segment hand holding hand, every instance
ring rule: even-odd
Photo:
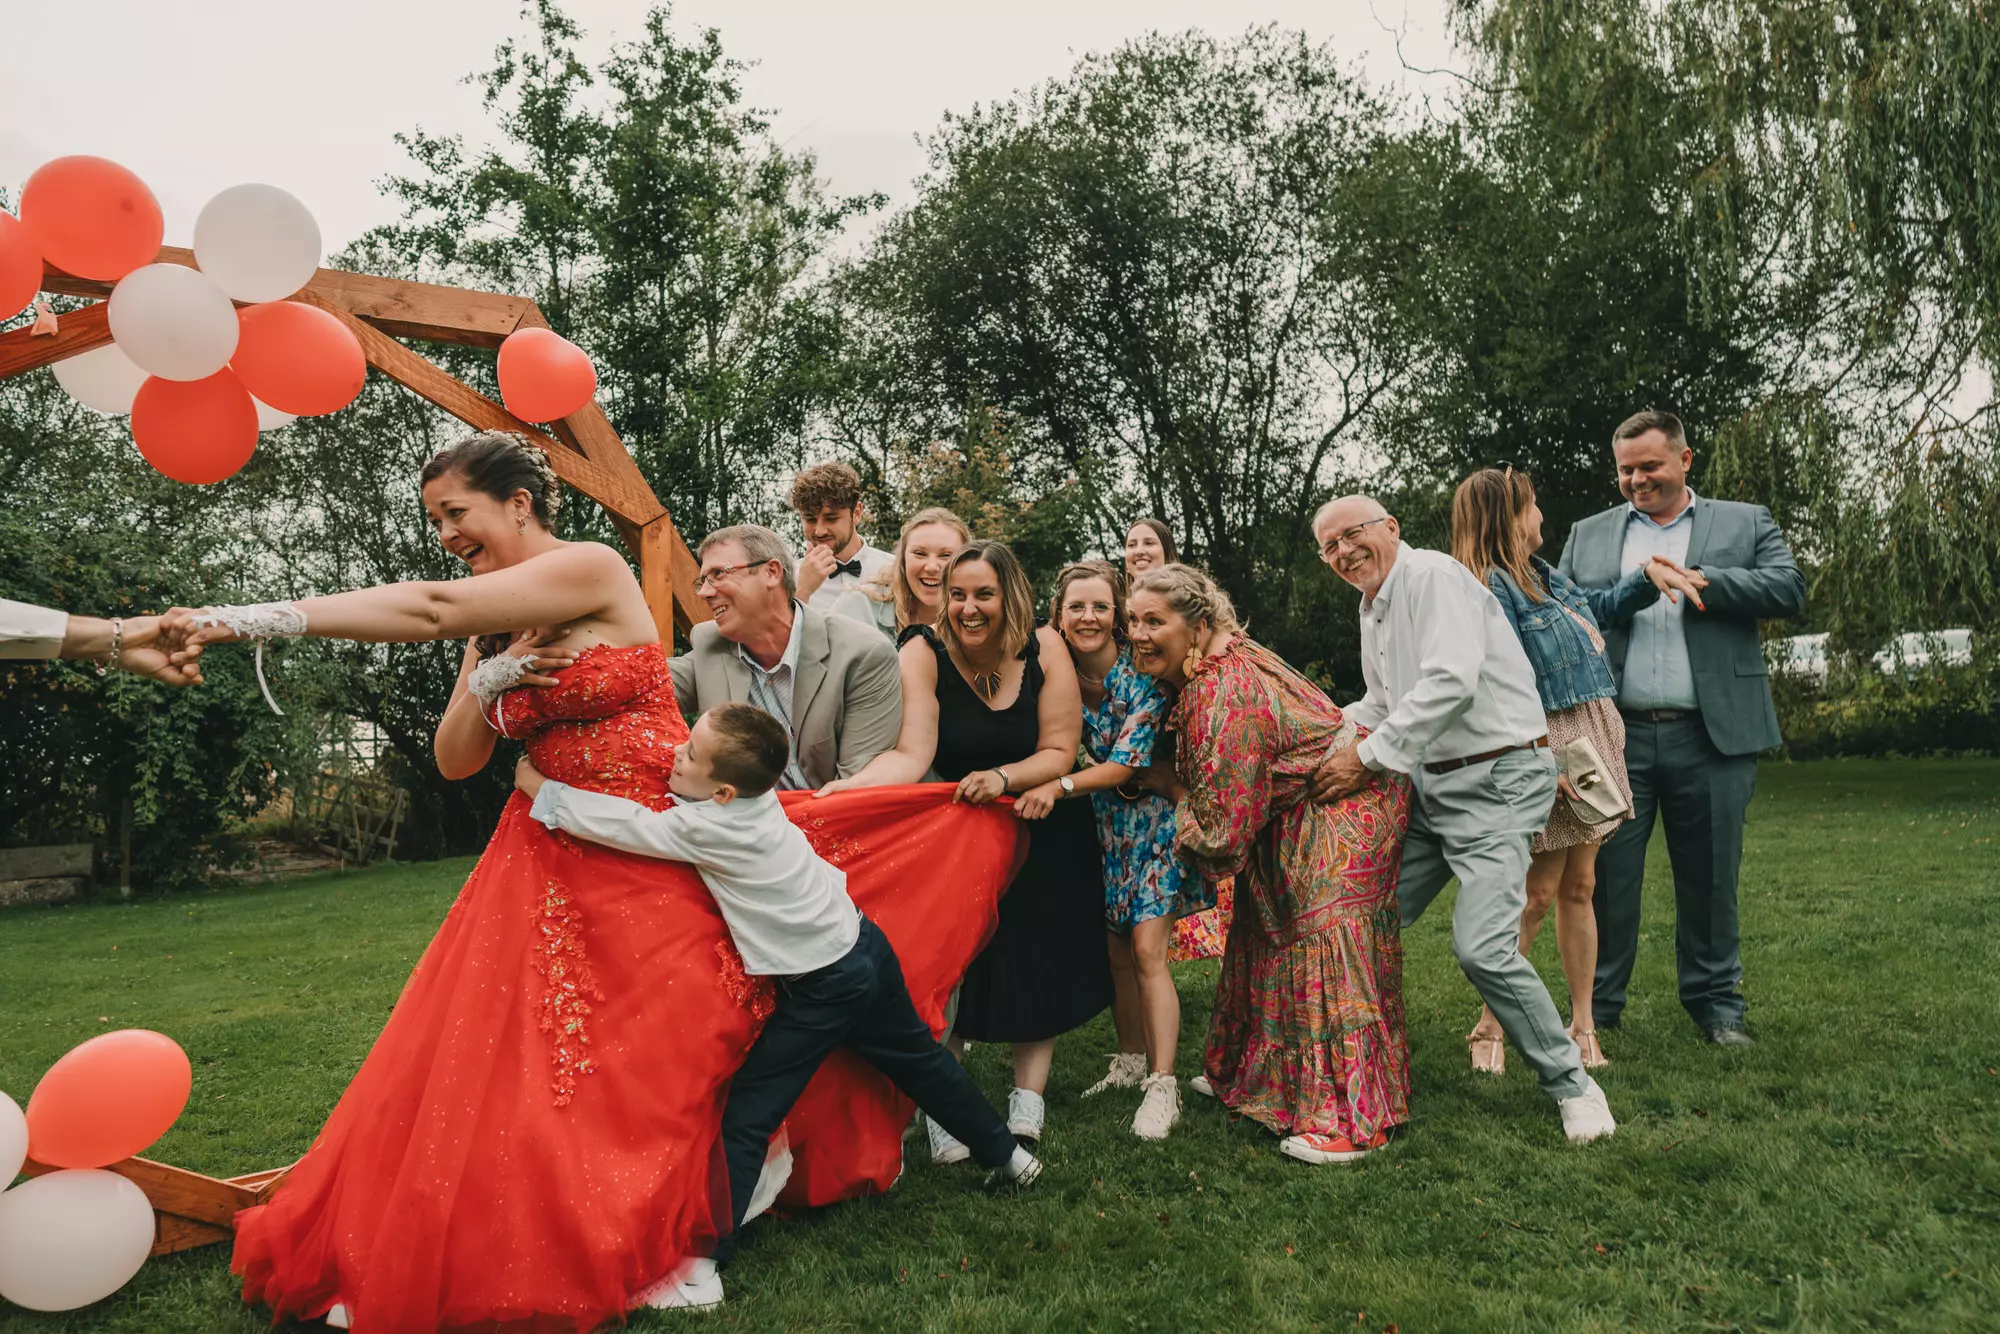
[[[1697,610],[1706,610],[1699,591],[1708,586],[1707,577],[1696,570],[1691,570],[1668,558],[1656,555],[1650,558],[1644,568],[1646,576],[1671,603],[1684,593]]]
[[[833,548],[821,543],[810,548],[799,562],[796,573],[797,597],[802,602],[806,602],[837,569],[839,563]]]
[[[155,680],[175,688],[201,683],[198,660],[176,665],[159,646],[161,617],[124,618],[122,625],[122,647],[116,666],[123,671]]]
[[[526,659],[525,666],[531,669],[521,677],[520,684],[547,688],[560,684],[558,679],[548,674],[572,666],[578,656],[576,652],[567,649],[547,647],[567,637],[569,629],[565,627],[560,629],[531,631],[506,649],[508,655]]]
[[[515,772],[515,787],[531,799],[537,795],[546,779],[525,754],[518,760]]]
[[[211,617],[208,609],[176,607],[156,619],[155,639],[152,646],[162,651],[171,665],[182,670],[194,670],[198,680],[198,660],[203,649],[207,644],[233,642],[237,637],[232,629],[222,623],[200,624]]]
[[[1048,782],[1028,790],[1016,798],[1015,813],[1018,818],[1025,820],[1038,820],[1046,817],[1053,809],[1056,802],[1061,799],[1062,790],[1058,782]]]
[[[1312,778],[1309,791],[1311,800],[1319,804],[1331,804],[1364,787],[1372,778],[1371,772],[1359,756],[1356,744],[1352,744],[1330,752]]]
[[[973,772],[960,781],[953,798],[954,802],[962,801],[972,804],[986,804],[1006,795],[1006,781],[997,770],[987,769]]]

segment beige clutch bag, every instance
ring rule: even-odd
[[[1568,798],[1572,812],[1584,825],[1595,825],[1624,816],[1626,804],[1618,785],[1611,780],[1601,756],[1589,737],[1579,737],[1563,746],[1559,756],[1562,772],[1576,795]]]

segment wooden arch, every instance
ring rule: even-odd
[[[527,298],[321,268],[307,286],[289,299],[330,311],[355,333],[370,365],[474,428],[520,432],[545,450],[559,478],[605,508],[638,566],[642,588],[665,645],[710,614],[693,590],[697,566],[685,542],[600,407],[594,402],[544,431],[512,416],[506,409],[397,340],[410,339],[493,349],[518,328],[549,327],[535,303]],[[0,334],[0,380],[45,366],[111,343],[107,306],[102,301],[62,316],[56,333],[39,335],[27,327]],[[109,295],[112,283],[80,278],[45,265],[44,292],[99,299]],[[197,267],[191,250],[167,246],[154,261]]]
[[[402,338],[492,349],[518,328],[549,327],[535,303],[526,298],[319,268],[310,284],[289,298],[333,313],[356,334],[369,364],[474,428],[520,432],[545,450],[559,478],[603,506],[638,565],[641,585],[665,646],[710,614],[693,590],[697,569],[692,554],[600,407],[594,402],[544,431],[525,422],[397,340]],[[230,1240],[235,1212],[262,1202],[282,1183],[289,1167],[224,1180],[133,1157],[108,1167],[144,1189],[156,1213],[154,1256]],[[55,334],[38,334],[28,327],[0,334],[0,381],[112,343],[106,303],[112,283],[80,278],[45,265],[43,292],[101,299],[61,318]],[[155,261],[196,267],[192,251],[168,246]],[[30,1159],[21,1170],[31,1177],[55,1170]]]

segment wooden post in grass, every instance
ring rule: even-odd
[[[603,506],[638,566],[640,584],[669,653],[674,635],[710,618],[705,604],[695,594],[696,561],[604,413],[595,401],[545,431],[513,417],[505,408],[443,370],[400,339],[494,348],[519,327],[548,327],[536,304],[527,298],[321,268],[307,286],[288,299],[330,311],[355,334],[370,365],[476,429],[520,432],[545,452],[560,479]],[[144,1188],[156,1211],[155,1255],[229,1239],[236,1211],[264,1200],[280,1186],[289,1167],[220,1180],[136,1157],[109,1168]],[[98,299],[96,303],[62,316],[57,334],[36,336],[27,327],[0,334],[0,380],[25,373],[111,343],[105,301],[113,285],[44,266],[43,292]],[[192,251],[167,246],[154,261],[197,268]],[[129,844],[121,863],[121,893],[129,894]],[[22,1169],[31,1176],[53,1170],[31,1161]]]

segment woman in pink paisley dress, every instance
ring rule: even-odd
[[[1229,600],[1204,573],[1184,565],[1165,565],[1140,574],[1128,599],[1134,665],[1175,689],[1177,848],[1211,880],[1235,876],[1235,903],[1207,1040],[1204,1075],[1192,1086],[1282,1136],[1281,1152],[1305,1163],[1353,1162],[1385,1144],[1389,1129],[1408,1120],[1408,1057],[1401,989],[1402,964],[1395,888],[1409,811],[1407,783],[1390,775],[1333,805],[1317,806],[1308,800],[1307,781],[1330,748],[1351,740],[1354,729],[1322,692],[1242,631]]]

